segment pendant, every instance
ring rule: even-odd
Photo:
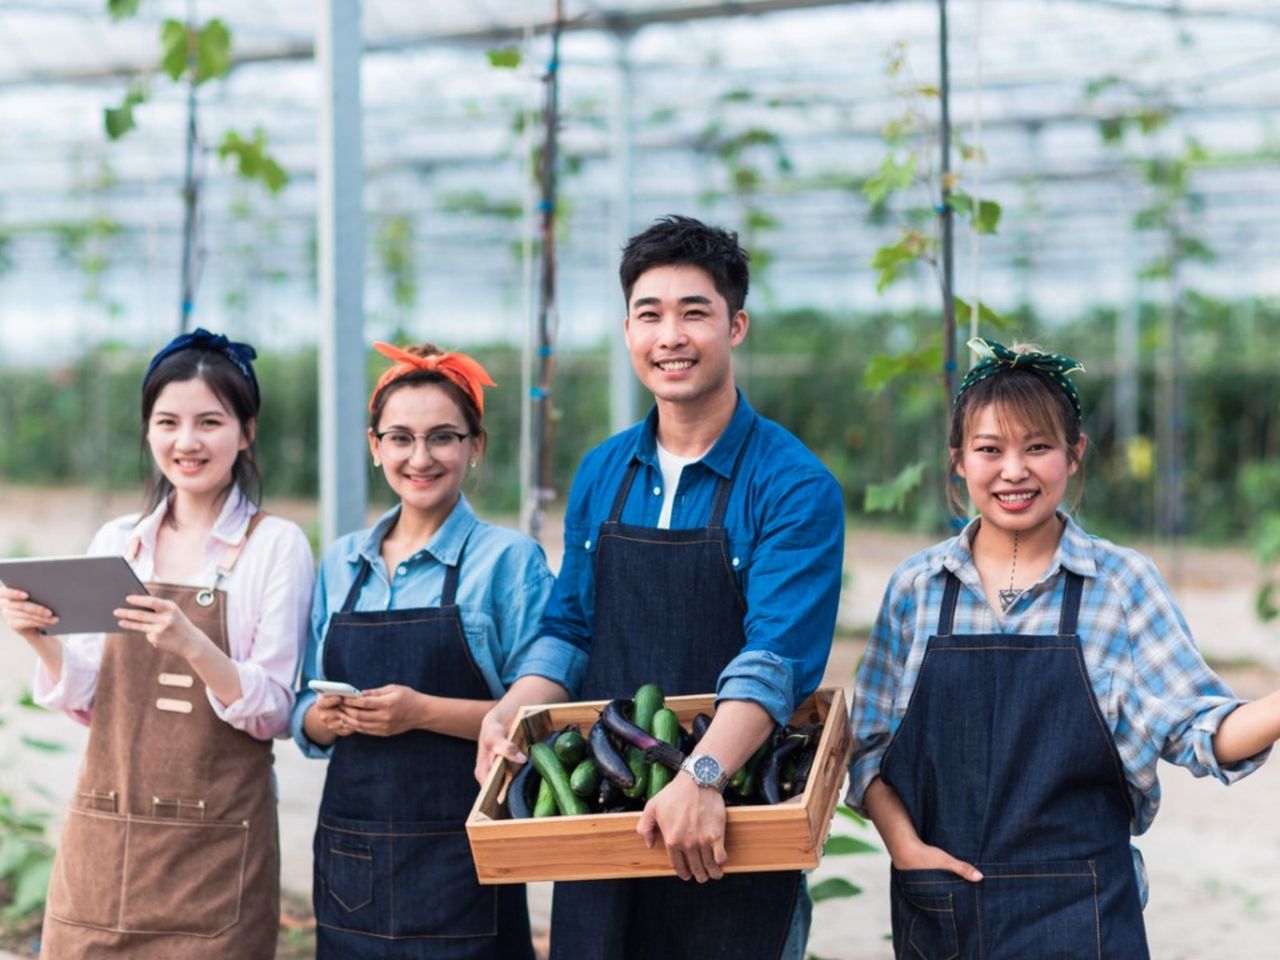
[[[1022,592],[1014,589],[1000,589],[998,594],[1002,609],[1002,612],[1007,612],[1010,607],[1019,595]]]

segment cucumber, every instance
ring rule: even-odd
[[[632,722],[646,732],[652,734],[653,719],[658,710],[664,708],[664,693],[656,683],[646,683],[635,692]]]
[[[773,739],[772,734],[756,750],[740,770],[742,777],[736,785],[736,791],[742,798],[749,798],[757,791],[758,776],[761,763]],[[733,779],[738,780],[737,773]]]
[[[568,774],[553,749],[541,743],[532,745],[530,758],[543,778],[544,782],[549,782],[561,813],[565,815],[583,815],[589,812],[587,806],[571,789]]]
[[[627,749],[626,756],[627,763],[635,779],[635,783],[632,787],[623,789],[624,796],[631,799],[642,798],[646,796],[647,786],[651,765],[645,761],[643,752],[637,748],[633,747]]]
[[[575,766],[570,777],[570,787],[574,794],[585,799],[596,795],[599,787],[601,777],[599,769],[594,761],[590,759],[584,759]]]
[[[673,746],[678,743],[680,732],[679,720],[674,712],[663,707],[654,714],[652,734],[656,739]],[[652,798],[670,782],[674,772],[662,764],[651,764],[649,772],[649,779],[647,787],[647,797]]]
[[[565,728],[554,741],[553,748],[556,755],[567,770],[573,770],[586,756],[587,744],[578,727],[571,726]]]
[[[539,784],[533,812],[535,818],[555,816],[559,813],[559,809],[554,792],[549,782],[544,778],[539,780]]]

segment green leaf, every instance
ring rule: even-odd
[[[835,813],[839,815],[851,820],[860,825],[866,826],[868,822],[868,820],[846,805],[841,804],[837,806]]]
[[[1107,74],[1100,77],[1092,79],[1087,83],[1084,89],[1084,94],[1087,99],[1096,99],[1101,93],[1122,83],[1121,78],[1114,74]]]
[[[956,190],[950,193],[947,199],[947,203],[955,212],[967,215],[972,215],[973,209],[973,200],[971,196],[963,191]]]
[[[1280,607],[1277,603],[1275,583],[1266,583],[1259,590],[1255,599],[1255,607],[1258,618],[1265,623],[1280,617]]]
[[[876,394],[893,380],[901,376],[919,374],[933,374],[942,368],[942,352],[940,346],[935,345],[911,352],[896,355],[876,354],[869,359],[863,374],[863,385]]]
[[[137,14],[141,0],[108,0],[107,5],[108,12],[113,21],[120,21]]]
[[[915,92],[920,95],[926,97],[936,99],[941,96],[941,91],[937,86],[929,84],[922,84],[915,87]]]
[[[1017,323],[1016,318],[1008,317],[998,313],[985,304],[979,301],[978,308],[979,325],[986,324],[1001,329],[1010,329]],[[968,326],[971,322],[972,308],[969,302],[959,297],[954,297],[956,324],[962,327]]]
[[[42,752],[51,753],[56,753],[65,752],[69,749],[66,744],[60,742],[44,740],[25,735],[21,735],[19,739],[23,745]]]
[[[288,174],[268,152],[265,130],[256,127],[253,140],[246,140],[233,130],[227,131],[218,147],[219,160],[235,160],[238,174],[247,181],[259,181],[272,194],[278,194],[288,183]]]
[[[1123,140],[1125,123],[1123,116],[1103,117],[1098,122],[1099,132],[1104,143],[1111,145],[1119,144]]]
[[[979,200],[977,214],[973,218],[973,224],[979,234],[995,234],[1002,212],[1002,208],[997,202],[989,200]]]
[[[848,855],[880,852],[880,848],[866,841],[854,837],[843,835],[831,835],[824,847],[823,856]]]
[[[195,83],[199,85],[209,80],[225,76],[229,72],[231,65],[231,35],[229,29],[221,19],[213,18],[198,31],[196,39],[196,64]]]
[[[854,897],[861,893],[862,889],[849,881],[838,877],[832,877],[810,887],[809,894],[814,903],[818,903],[830,899]]]
[[[104,126],[109,139],[116,140],[135,127],[133,108],[147,101],[147,92],[145,86],[135,84],[130,87],[119,107],[104,109]]]
[[[489,63],[492,67],[503,69],[516,69],[522,64],[522,54],[518,47],[506,47],[504,48],[491,48],[486,52]]]
[[[174,81],[180,80],[186,71],[189,46],[189,33],[185,23],[172,19],[166,19],[161,28],[161,69]]]
[[[34,860],[25,867],[15,880],[12,901],[4,911],[4,917],[11,920],[26,916],[44,905],[53,865],[53,857],[51,852]]]
[[[899,276],[901,267],[916,261],[929,249],[929,239],[919,231],[907,229],[897,243],[881,247],[874,254],[870,265],[880,272],[877,284],[877,292],[881,292]]]
[[[914,155],[908,155],[902,162],[898,162],[892,154],[888,154],[884,158],[876,174],[869,178],[863,186],[863,192],[872,203],[879,203],[890,194],[907,188],[914,182],[916,167],[916,159]]]
[[[925,462],[917,462],[906,467],[888,484],[868,484],[864,497],[864,513],[884,512],[900,512],[905,508],[907,495],[921,484],[925,468]]]

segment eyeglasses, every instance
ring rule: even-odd
[[[457,454],[463,440],[472,434],[454,431],[438,430],[423,434],[416,434],[402,430],[390,430],[375,434],[384,455],[393,458],[404,458],[412,455],[418,438],[422,440],[431,456],[435,458],[447,458]]]

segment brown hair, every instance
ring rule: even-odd
[[[956,468],[962,455],[966,439],[979,412],[991,405],[1003,432],[1009,434],[1012,421],[1020,422],[1034,432],[1048,434],[1065,446],[1069,464],[1077,466],[1075,489],[1068,501],[1072,510],[1077,507],[1083,493],[1085,467],[1076,450],[1083,436],[1081,420],[1067,394],[1058,386],[1041,374],[1022,367],[1001,366],[998,370],[964,390],[952,405],[948,437],[950,475],[947,490],[947,501],[959,515],[966,513],[965,498],[956,482]],[[1033,345],[1020,344],[1010,347],[1016,353],[1038,351]]]
[[[487,439],[480,412],[471,396],[454,381],[439,371],[417,370],[391,381],[375,394],[370,405],[370,429],[377,433],[387,399],[394,391],[407,386],[432,385],[440,387],[456,404],[462,412],[470,434],[482,450]],[[429,342],[402,348],[405,352],[419,357],[442,356],[444,352]]]

